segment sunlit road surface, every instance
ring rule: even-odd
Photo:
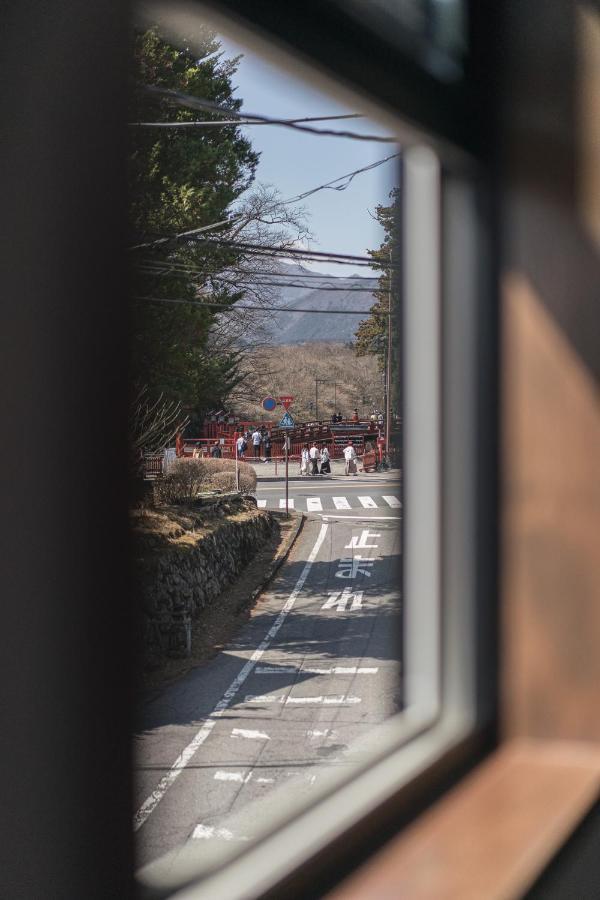
[[[288,508],[312,515],[343,517],[365,520],[371,518],[385,518],[392,520],[401,519],[402,509],[398,472],[394,471],[383,473],[361,473],[345,476],[342,468],[337,461],[333,474],[329,476],[298,476],[296,466],[290,472],[288,495]],[[275,511],[286,509],[285,482],[281,475],[264,475],[258,466],[259,478],[255,494],[259,507]]]
[[[174,864],[185,865],[213,859],[269,829],[296,803],[311,802],[333,768],[348,769],[353,765],[352,744],[363,742],[377,725],[400,708],[399,506],[354,506],[353,497],[400,497],[389,476],[378,493],[371,475],[369,494],[356,476],[342,493],[336,478],[326,487],[325,479],[309,496],[347,496],[351,510],[329,508],[310,513],[293,551],[237,638],[210,663],[192,672],[141,710],[142,725],[136,739],[136,834],[138,861],[142,876],[168,877]],[[310,488],[296,485],[289,495],[300,500]],[[265,498],[272,483],[262,481],[256,497]]]

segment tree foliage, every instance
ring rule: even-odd
[[[260,342],[260,322],[276,299],[274,282],[262,278],[277,269],[277,255],[249,253],[240,243],[276,247],[281,250],[309,237],[302,210],[283,203],[274,187],[253,184],[259,158],[238,127],[159,129],[133,125],[130,162],[131,222],[135,243],[134,294],[137,298],[134,328],[136,380],[148,386],[150,394],[180,401],[194,421],[200,421],[205,410],[223,405],[244,377],[243,357],[254,348],[247,335],[254,334],[254,345]],[[132,122],[195,121],[197,113],[144,90],[144,86],[158,86],[212,101],[235,114],[243,102],[234,96],[233,78],[240,58],[225,60],[215,34],[206,28],[194,36],[195,52],[170,45],[154,28],[136,36],[134,58],[135,90],[131,109]],[[170,241],[163,238],[226,220],[228,224],[200,235]],[[183,304],[157,302],[168,298],[191,301]],[[209,243],[213,237],[227,238],[228,244]],[[201,118],[219,120],[219,114],[203,113]],[[223,305],[218,311],[208,303]],[[244,299],[243,309],[234,306]]]
[[[133,250],[134,340],[134,374],[137,381],[147,385],[150,395],[180,401],[188,411],[211,406],[237,382],[237,352],[230,347],[214,353],[210,346],[211,329],[217,317],[214,310],[200,303],[202,296],[230,306],[243,295],[235,285],[212,285],[207,279],[236,262],[236,251],[196,241],[171,241]],[[231,205],[253,182],[259,158],[238,127],[163,129],[135,127],[131,129],[129,177],[130,189],[130,218],[134,244],[151,243],[159,238],[227,219]],[[132,122],[192,121],[198,114],[145,92],[144,85],[162,86],[213,101],[236,112],[243,102],[233,97],[232,79],[239,59],[224,60],[214,33],[205,28],[195,35],[194,49],[175,47],[161,37],[155,28],[135,36],[133,63],[134,84],[130,114]],[[189,305],[152,302],[153,297],[189,300]]]
[[[391,203],[387,205],[379,204],[375,210],[375,217],[384,229],[385,235],[379,249],[367,251],[374,261],[375,266],[381,270],[378,287],[375,293],[375,302],[371,308],[369,318],[361,322],[356,332],[356,351],[359,356],[373,354],[378,358],[380,367],[384,369],[387,343],[388,313],[390,309],[390,294],[393,319],[397,319],[398,293],[395,289],[395,283],[389,279],[391,275],[389,265],[397,246],[397,207],[399,200],[399,188],[394,188],[390,194]]]

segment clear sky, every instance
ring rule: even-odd
[[[283,127],[260,125],[245,128],[255,149],[261,153],[256,180],[277,186],[283,198],[291,197],[397,152],[396,144],[361,141],[310,135]],[[375,170],[358,175],[344,191],[323,190],[301,202],[309,214],[309,227],[314,237],[309,249],[364,255],[367,249],[375,249],[382,241],[382,230],[369,214],[379,202],[385,202],[396,180],[396,162],[391,160]],[[277,117],[293,118],[361,112],[360,108],[350,108],[262,58],[249,49],[226,38],[221,39],[228,57],[244,54],[233,80],[237,88],[236,95],[243,99],[242,111]],[[365,118],[329,123],[314,123],[314,127],[333,128],[385,135],[385,129]],[[352,274],[352,266],[324,265],[319,270],[338,275]],[[365,275],[369,274],[369,269],[353,269]]]

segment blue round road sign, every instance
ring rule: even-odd
[[[269,412],[273,411],[277,405],[277,401],[273,397],[269,396],[262,400],[262,405],[265,410]]]

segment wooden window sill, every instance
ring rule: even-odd
[[[600,791],[600,746],[571,742],[515,740],[506,743],[436,804],[387,845],[366,864],[328,895],[328,900],[480,900],[511,900],[524,894],[594,803]]]

